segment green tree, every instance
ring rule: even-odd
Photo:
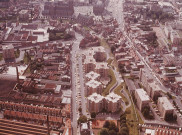
[[[80,106],[78,110],[81,114],[82,111],[82,108]]]
[[[122,133],[118,132],[117,135],[122,135]]]
[[[129,134],[129,130],[128,127],[122,127],[120,131],[121,134],[124,135],[128,135]]]
[[[109,130],[115,130],[116,132],[117,128],[114,122],[112,121],[111,121],[109,126]]]
[[[91,113],[91,118],[95,119],[96,117],[96,113],[94,112]]]
[[[108,128],[108,130],[110,126],[110,122],[108,121],[106,121],[103,126],[103,128]]]
[[[78,123],[83,123],[87,122],[87,117],[84,115],[80,116],[80,118],[78,119]]]
[[[109,135],[108,130],[107,128],[102,128],[100,132],[100,135]]]
[[[109,132],[109,135],[117,135],[117,132],[114,130],[109,130],[108,134]]]

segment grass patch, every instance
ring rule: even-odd
[[[18,58],[19,58],[20,54],[20,51],[15,51],[15,57]]]
[[[138,128],[138,124],[139,124],[136,117],[134,109],[133,104],[128,108],[127,108],[125,112],[126,114],[127,123],[129,130],[129,135],[139,135]]]
[[[112,65],[111,64],[113,60],[114,59],[109,58],[107,61],[108,65]]]
[[[109,91],[113,86],[116,82],[116,79],[114,73],[111,69],[109,69],[109,73],[110,79],[111,79],[109,83],[103,91],[102,95],[105,96],[109,94]]]
[[[108,44],[105,39],[100,39],[101,46],[102,46],[107,49],[111,49],[110,48]],[[110,55],[113,53],[109,54]]]
[[[88,27],[84,26],[83,28],[87,31],[91,31],[92,30]]]
[[[23,75],[31,74],[30,66],[29,65]]]
[[[30,60],[31,59],[27,57],[29,57],[25,52],[23,60],[24,64],[29,64]]]
[[[139,135],[138,128],[139,124],[143,124],[144,123],[139,114],[138,110],[136,110],[136,114],[134,108],[135,106],[132,101],[131,104],[131,106],[126,109],[126,112],[125,110],[127,120],[127,124],[129,128],[129,135]],[[126,85],[124,85],[126,91],[129,96],[131,102],[131,99],[133,97],[131,97],[129,92],[127,88],[126,90]]]
[[[139,114],[138,110],[136,110],[137,112],[138,120],[139,124],[144,124],[144,122],[141,118],[140,114]]]
[[[124,84],[122,82],[114,91],[114,93],[120,95],[127,106],[129,103],[126,97],[121,93],[121,89],[124,89],[123,86],[124,88]]]

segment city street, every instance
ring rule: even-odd
[[[83,84],[84,84],[81,79],[81,76],[79,79],[78,74],[79,74],[77,70],[76,71],[77,67],[77,64],[79,63],[81,70],[80,68],[79,70],[83,72],[82,65],[80,65],[81,64],[83,63],[80,63],[78,61],[77,57],[80,53],[79,44],[80,42],[83,38],[83,36],[77,33],[75,33],[76,40],[75,40],[73,45],[72,48],[72,59],[71,57],[72,64],[72,123],[73,133],[71,134],[76,135],[77,135],[79,129],[77,129],[77,120],[79,115],[78,114],[78,109],[79,107],[77,103],[78,103],[78,89],[83,89],[84,90]],[[78,81],[80,82],[81,86],[79,85],[78,86]],[[82,107],[82,109],[84,113],[85,114],[84,110]],[[83,107],[84,107],[83,103],[82,106]],[[79,59],[81,59],[80,57]],[[78,87],[80,86],[80,88]],[[83,76],[83,73],[82,74]],[[83,77],[82,78],[83,80]],[[85,107],[86,109],[86,106]]]

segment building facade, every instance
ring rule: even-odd
[[[145,92],[144,89],[136,89],[135,92],[135,96],[137,103],[136,103],[140,111],[144,108],[142,107],[148,106],[148,105],[150,101],[149,95],[148,97],[146,90]]]
[[[103,88],[101,83],[95,80],[91,80],[87,82],[86,85],[86,90],[85,95],[88,96],[92,94],[92,93],[96,93],[101,94],[102,92],[102,90]]]
[[[174,107],[173,106],[167,98],[168,97],[159,97],[158,102],[157,106],[158,105],[159,112],[160,110],[161,117],[166,118],[164,117],[168,114],[172,114],[173,116],[174,111]]]
[[[48,17],[55,18],[69,17],[73,17],[72,16],[74,12],[73,3],[73,1],[67,1],[69,2],[61,1],[58,1],[54,2],[46,2],[44,6],[44,8],[43,15]]]
[[[5,45],[7,46],[2,46],[3,53],[3,57],[6,63],[7,62],[14,62],[15,60],[14,46],[12,45]]]

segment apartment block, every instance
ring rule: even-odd
[[[119,110],[120,110],[121,104],[121,97],[116,94],[113,92],[111,93],[105,97],[105,109],[110,112],[115,112]]]
[[[167,97],[159,97],[158,102],[157,106],[158,104],[158,108],[161,114],[161,117],[165,118],[166,114],[173,114],[174,112],[174,108],[172,104],[170,102]]]
[[[102,92],[102,88],[103,90],[102,86],[103,85],[99,82],[95,80],[91,80],[87,82],[86,85],[86,90],[85,95],[88,96],[92,94],[92,93],[96,93],[101,94]]]
[[[104,106],[104,102],[103,101],[104,97],[96,93],[94,93],[88,97],[87,100],[87,105],[89,112],[96,112],[97,113],[103,110]]]
[[[148,97],[146,90],[145,92],[144,89],[136,89],[135,92],[135,97],[137,101],[137,103],[136,103],[140,111],[144,108],[142,107],[148,106],[148,105],[150,101],[149,95]]]
[[[158,84],[157,85],[155,81],[152,82],[148,83],[148,86],[146,90],[147,90],[147,93],[152,99],[156,96],[160,96],[161,91],[162,91]]]
[[[14,62],[15,60],[14,46],[12,45],[5,45],[7,46],[2,46],[3,53],[3,57],[6,63],[7,62]]]
[[[97,112],[95,113],[102,111],[104,109],[109,112],[113,112],[111,113],[119,111],[121,108],[121,97],[118,95],[112,92],[113,93],[111,93],[105,97],[102,96],[96,93],[94,93],[87,98],[88,110],[91,112]]]
[[[87,81],[94,80],[98,80],[98,79],[100,76],[101,75],[95,72],[92,71],[88,73],[85,75]]]
[[[109,68],[107,64],[108,63],[101,62],[103,63],[98,63],[96,64],[96,68],[95,69],[98,74],[100,74],[101,77],[108,77]]]

